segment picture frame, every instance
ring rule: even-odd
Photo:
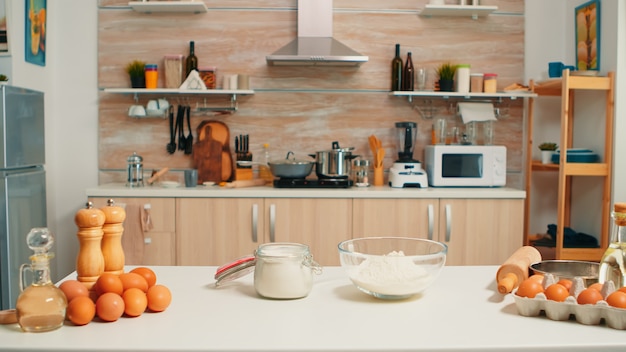
[[[8,4],[7,0],[0,0],[0,56],[6,56],[10,55],[9,40],[9,30],[8,15],[9,11]]]
[[[599,71],[600,67],[601,21],[600,0],[591,0],[575,8],[575,36],[576,68],[580,71]]]
[[[47,0],[30,0],[25,2],[25,61],[40,66],[45,66],[46,51],[47,21]]]

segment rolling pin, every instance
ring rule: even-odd
[[[160,170],[152,175],[147,181],[147,184],[150,185],[154,183],[158,178],[162,176],[169,171],[169,167],[165,167]]]
[[[542,260],[540,252],[535,247],[529,246],[523,246],[514,252],[499,268],[496,275],[496,280],[499,293],[504,294],[512,292],[521,282],[529,277],[529,268],[531,264],[538,262]]]

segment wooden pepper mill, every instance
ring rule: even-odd
[[[93,207],[93,202],[87,202],[86,208],[78,210],[75,216],[75,222],[79,229],[77,235],[79,242],[79,251],[76,264],[77,280],[83,283],[89,289],[91,289],[99,277],[104,271],[104,258],[101,249],[101,243],[103,235],[102,227],[105,221],[105,214],[100,210]]]
[[[107,206],[101,208],[105,216],[105,221],[102,228],[103,232],[103,236],[101,246],[102,253],[104,258],[104,272],[116,274],[122,274],[124,271],[125,257],[122,245],[123,225],[126,216],[125,209],[119,206],[115,206],[113,198],[107,201]]]

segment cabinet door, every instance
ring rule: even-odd
[[[125,264],[134,265],[175,265],[176,261],[175,226],[175,200],[171,198],[98,198],[88,199],[94,203],[94,207],[99,208],[106,206],[108,199],[113,199],[116,205],[124,207],[126,211],[126,218],[123,225],[124,231],[122,240],[125,247]],[[142,231],[142,208],[145,214],[149,214],[148,218],[152,225],[150,230]]]
[[[259,243],[263,241],[263,199],[255,198],[180,198],[176,200],[177,265],[222,265],[242,256],[253,254]]]
[[[505,261],[523,242],[523,199],[440,199],[439,236],[439,241],[446,243],[448,247],[448,253],[446,265],[498,265]]]
[[[394,236],[436,239],[438,231],[438,211],[439,199],[354,199],[353,204],[354,211],[353,224],[353,237]]]
[[[265,227],[267,238],[270,242],[294,242],[308,245],[315,260],[323,266],[339,265],[338,251],[337,246],[339,242],[351,238],[352,232],[352,199],[339,199],[265,198],[265,206],[266,222]]]

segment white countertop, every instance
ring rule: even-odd
[[[269,186],[238,188],[228,188],[217,186],[200,186],[189,188],[183,186],[176,188],[165,188],[156,184],[152,186],[130,188],[121,183],[117,184],[107,184],[87,189],[85,194],[89,197],[139,197],[208,198],[287,198],[490,198],[523,199],[526,195],[525,191],[509,188],[427,188],[423,189],[413,188],[392,188],[387,186],[355,187],[344,189],[327,189],[323,188],[309,189],[296,189],[276,188]]]
[[[154,267],[159,282],[171,288],[173,300],[169,308],[161,313],[146,313],[136,318],[123,317],[112,323],[94,321],[83,327],[67,325],[55,331],[44,333],[22,333],[16,325],[0,325],[0,351],[257,351],[438,351],[622,351],[626,350],[626,331],[611,329],[605,325],[589,326],[570,321],[553,321],[544,317],[524,317],[517,314],[513,296],[498,294],[495,285],[496,266],[446,266],[434,284],[420,296],[400,301],[385,301],[376,299],[358,291],[350,282],[340,267],[326,267],[323,274],[316,279],[309,297],[297,300],[267,300],[257,296],[252,285],[252,274],[217,289],[214,284],[215,267]]]

